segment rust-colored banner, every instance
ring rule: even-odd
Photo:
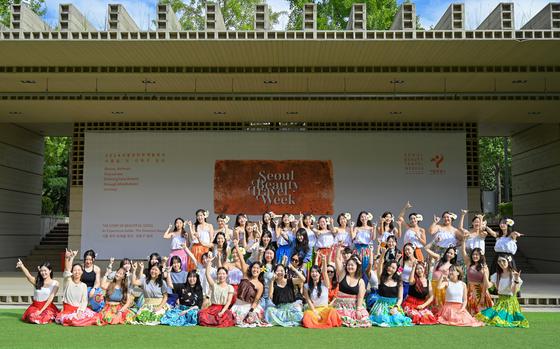
[[[215,213],[237,214],[241,212],[252,215],[260,215],[264,212],[271,211],[278,213],[288,212],[290,213],[309,212],[316,214],[333,214],[334,191],[332,162],[315,160],[285,160],[281,161],[267,160],[217,160],[215,164],[214,183],[214,205]]]

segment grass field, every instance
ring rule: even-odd
[[[527,313],[531,328],[527,329],[505,329],[489,327],[479,328],[461,328],[442,326],[418,326],[407,328],[381,328],[359,329],[340,328],[324,330],[311,330],[303,328],[276,328],[246,329],[236,328],[214,329],[201,327],[181,328],[162,326],[118,326],[75,328],[66,328],[55,324],[41,326],[28,324],[19,321],[23,310],[0,310],[0,348],[104,348],[227,348],[263,349],[278,348],[290,349],[301,348],[345,348],[405,348],[442,349],[469,348],[473,349],[500,348],[560,348],[560,313]]]

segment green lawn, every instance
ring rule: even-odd
[[[415,348],[432,349],[449,348],[453,349],[462,347],[474,349],[499,348],[558,348],[560,344],[560,313],[527,313],[531,328],[527,329],[505,329],[489,327],[479,328],[461,328],[442,326],[417,326],[409,328],[381,328],[359,329],[340,328],[325,330],[312,330],[301,328],[275,328],[245,329],[237,328],[215,329],[199,327],[185,328],[178,328],[163,326],[128,326],[68,328],[52,324],[43,326],[27,324],[19,321],[23,310],[6,310],[0,309],[0,348],[80,348],[170,348],[209,348],[223,347],[232,348],[259,349],[282,348],[287,349],[319,347],[333,349],[343,348],[347,349],[354,348],[365,349],[380,346],[384,348]]]

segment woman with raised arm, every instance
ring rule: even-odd
[[[452,246],[447,248],[441,257],[438,253],[432,251],[432,246],[440,241],[441,236],[437,236],[432,242],[425,246],[425,249],[428,254],[436,263],[432,275],[432,280],[431,282],[435,300],[434,304],[435,310],[440,310],[445,302],[445,288],[439,288],[439,281],[444,277],[448,277],[450,267],[457,264],[457,253],[455,247]]]
[[[233,238],[233,230],[228,227],[228,224],[230,220],[229,216],[228,216],[224,214],[219,214],[216,219],[217,223],[217,228],[215,231],[216,234],[220,232],[223,233],[226,240],[226,243],[229,243]]]
[[[366,269],[366,276],[368,277],[363,277],[365,281],[367,278],[367,285],[366,292],[367,290],[366,301],[367,309],[370,310],[373,306],[379,297],[378,292],[379,283],[377,267],[380,256],[380,244],[377,248],[377,252],[378,253],[374,252],[374,247],[372,243],[369,247],[370,251],[369,253],[371,257],[368,261],[368,265]]]
[[[38,274],[34,278],[21,260],[19,258],[15,268],[21,269],[29,283],[31,283],[34,287],[33,302],[24,313],[22,317],[22,321],[37,324],[47,324],[54,321],[59,311],[57,307],[52,303],[58,291],[58,281],[54,280],[52,268],[49,262],[45,262],[38,267]]]
[[[262,270],[262,264],[258,261],[252,263],[248,266],[240,254],[239,249],[235,247],[233,253],[237,253],[241,266],[241,270],[246,272],[245,273],[239,284],[237,291],[237,298],[231,309],[235,318],[236,326],[241,327],[260,327],[269,326],[264,319],[264,310],[261,306],[260,303],[264,290]]]
[[[475,316],[477,319],[491,326],[504,327],[514,327],[529,328],[529,322],[522,313],[517,299],[517,295],[524,281],[520,277],[521,271],[517,271],[514,266],[512,257],[508,255],[502,255],[497,258],[498,268],[496,273],[492,274],[491,278],[491,282],[497,290],[498,298],[493,307],[483,310]]]
[[[208,259],[214,259],[214,256],[212,252],[209,252],[202,255],[201,261],[197,261],[194,255],[185,244],[183,247],[188,256],[193,263],[196,263],[196,270],[194,270],[199,276],[203,294],[203,303],[202,308],[207,307],[210,303],[209,304],[210,292],[210,288],[207,282],[207,280],[204,276],[206,271],[206,263]],[[216,275],[217,268],[211,265],[210,270],[211,276],[214,278]]]
[[[454,265],[450,267],[449,273],[449,277],[443,276],[440,280],[438,286],[439,289],[445,289],[445,302],[442,309],[439,313],[438,322],[441,324],[453,326],[474,327],[481,327],[485,324],[473,318],[466,309],[467,305],[467,288],[465,284],[462,280],[463,274],[461,267]]]
[[[292,223],[296,218],[286,213],[282,215],[280,224],[276,226],[276,233],[278,249],[276,252],[276,264],[281,263],[284,256],[291,257],[294,243],[295,235],[292,229]]]
[[[329,263],[333,261],[332,259],[334,243],[334,237],[332,233],[332,218],[324,216],[320,216],[318,220],[318,229],[313,229],[317,237],[316,246],[316,259],[314,264],[320,266],[321,268],[322,258],[319,257],[322,255],[326,256],[327,260]]]
[[[218,232],[215,236],[212,244],[213,246],[212,250],[213,254],[216,258],[215,258],[213,263],[213,267],[217,268],[219,265],[223,265],[227,261],[227,257],[228,257],[231,251],[228,245],[224,232]]]
[[[403,287],[402,282],[398,273],[398,264],[396,260],[391,260],[385,263],[383,257],[379,261],[378,272],[379,284],[378,293],[379,297],[371,309],[369,318],[373,325],[385,327],[412,326],[412,320],[405,316],[401,307],[403,296]],[[384,254],[386,252],[383,248],[380,253]]]
[[[338,227],[333,227],[332,232],[334,236],[335,244],[345,247],[353,249],[352,232],[354,228],[354,223],[351,219],[351,213],[342,213],[338,215],[337,220]],[[335,256],[333,251],[333,260]]]
[[[468,255],[465,244],[462,244],[461,248],[467,271],[467,286],[468,290],[467,301],[467,309],[471,315],[475,315],[482,310],[492,306],[493,302],[488,291],[490,285],[489,276],[489,270],[482,250],[476,246]]]
[[[136,263],[133,264],[132,282],[133,285],[141,287],[144,293],[144,304],[138,311],[136,316],[127,318],[127,322],[134,324],[155,325],[159,324],[162,317],[169,308],[167,301],[167,286],[164,282],[163,277],[163,269],[158,265],[151,265],[148,278],[139,271],[143,269],[143,263],[140,263],[140,269]]]
[[[63,275],[63,309],[56,317],[55,322],[67,326],[88,326],[96,324],[98,314],[87,308],[88,300],[87,286],[80,280],[83,273],[83,268],[81,264],[77,263],[76,264],[66,263]],[[69,260],[72,255],[76,255],[78,251],[72,251],[66,250],[65,256],[65,260]]]
[[[256,246],[252,246],[249,250],[251,254],[248,260],[249,263],[258,262],[256,261],[262,262],[263,255],[265,250],[269,248],[275,249],[273,245],[271,232],[265,230],[260,237],[259,241],[256,244]]]
[[[174,255],[180,258],[181,264],[181,269],[186,271],[187,267],[188,258],[181,245],[188,244],[188,235],[185,229],[184,224],[184,220],[181,218],[176,218],[173,225],[170,224],[167,230],[162,237],[165,239],[171,239],[171,251],[169,255],[170,261]]]
[[[174,308],[167,311],[160,321],[162,325],[177,326],[196,326],[198,323],[198,313],[202,306],[204,298],[199,275],[196,271],[192,271],[187,274],[187,282],[179,286],[178,295],[179,293],[178,303]]]
[[[343,247],[338,247],[336,251],[335,267],[338,284],[338,291],[333,302],[333,306],[337,311],[342,321],[342,325],[346,327],[370,327],[369,315],[365,307],[365,303],[364,299],[366,290],[366,286],[362,277],[360,261],[357,256],[353,256],[344,264],[342,253]]]
[[[275,274],[269,285],[269,299],[271,299],[273,304],[268,306],[265,313],[265,318],[268,323],[274,326],[290,327],[299,326],[303,317],[302,304],[301,300],[296,300],[293,279],[287,276],[286,267],[282,264],[277,264],[274,270]],[[305,282],[305,277],[290,264],[288,266],[295,274],[297,279],[301,282]]]
[[[382,247],[385,247],[387,240],[390,236],[394,236],[399,239],[401,235],[401,231],[395,226],[394,221],[394,215],[389,211],[385,211],[382,215],[379,222],[378,229],[378,236],[380,236]]]
[[[263,234],[263,235],[268,231],[270,234],[272,239],[271,242],[275,249],[277,249],[276,240],[276,226],[274,220],[274,213],[272,212],[266,212],[262,214],[262,223],[261,230]]]
[[[517,238],[524,235],[518,232],[513,230],[514,221],[510,218],[501,218],[499,225],[499,230],[497,236],[496,243],[494,247],[496,254],[493,264],[490,271],[493,273],[498,271],[497,265],[498,257],[501,256],[510,256],[512,265],[514,269],[517,269],[514,257],[517,251]]]
[[[236,217],[233,234],[232,240],[230,240],[230,247],[232,244],[233,240],[237,240],[240,247],[245,248],[246,246],[247,239],[246,235],[246,228],[248,220],[247,215],[243,213],[239,213]]]
[[[309,281],[304,287],[304,295],[307,305],[307,309],[304,313],[302,323],[303,327],[312,328],[326,328],[339,327],[343,324],[335,308],[329,306],[328,293],[330,286],[330,282],[327,273],[327,266],[326,257],[322,255],[323,260],[321,269],[316,265],[311,268]]]
[[[168,297],[167,302],[170,307],[174,307],[177,303],[179,296],[179,292],[181,288],[187,281],[187,271],[184,269],[182,269],[182,262],[180,258],[176,255],[171,258],[171,266],[169,271],[164,276],[168,289]],[[184,249],[185,255],[187,255]]]
[[[359,257],[362,262],[362,273],[366,273],[366,269],[370,263],[370,260],[373,256],[369,253],[371,252],[370,245],[373,246],[374,242],[376,239],[376,230],[372,223],[373,215],[368,212],[363,211],[359,213],[356,225],[352,230],[352,235],[355,252]]]
[[[84,261],[83,266],[84,271],[80,280],[86,284],[88,291],[88,302],[90,307],[93,311],[98,312],[104,307],[104,298],[103,293],[100,287],[101,281],[101,270],[95,263],[96,253],[92,250],[87,250],[83,256]],[[72,266],[75,256],[73,253],[69,259],[64,262]]]
[[[210,213],[206,210],[198,209],[196,212],[196,220],[194,224],[189,220],[188,223],[191,243],[192,241],[191,251],[195,256],[197,261],[200,261],[203,254],[208,252],[213,247],[212,242],[214,239],[214,227],[206,221]],[[196,264],[189,260],[188,271],[196,270]]]
[[[292,253],[292,257],[297,254],[300,264],[304,266],[306,275],[308,269],[307,266],[309,262],[312,262],[312,249],[310,246],[307,232],[305,228],[299,228],[296,233],[294,249]]]
[[[399,262],[401,270],[401,274],[400,276],[402,281],[403,287],[403,300],[405,300],[408,294],[409,286],[409,280],[412,273],[413,268],[417,261],[414,255],[414,246],[410,243],[406,243],[403,248],[403,256],[401,257]]]
[[[423,262],[415,262],[409,280],[409,284],[410,286],[407,298],[403,302],[402,307],[406,315],[410,318],[415,325],[432,325],[438,323],[437,318],[430,309],[430,307],[434,299],[433,290],[427,277],[428,273],[427,264]]]
[[[472,220],[472,226],[470,230],[463,229],[464,219],[465,216],[468,211],[463,209],[460,222],[460,227],[463,232],[463,237],[464,241],[463,245],[465,245],[467,254],[471,254],[471,253],[476,247],[482,251],[482,254],[485,254],[485,238],[489,235],[496,237],[496,233],[488,227],[483,215],[476,215]]]
[[[458,229],[453,226],[453,221],[457,219],[457,215],[446,210],[442,215],[441,218],[434,215],[433,223],[429,226],[429,231],[431,235],[435,235],[436,242],[431,251],[437,253],[440,257],[450,247],[457,247],[463,240],[463,233],[461,229]],[[463,212],[461,218],[463,219],[467,212]]]
[[[414,249],[414,257],[420,262],[424,262],[424,257],[422,251],[422,249],[426,243],[426,236],[425,229],[419,226],[419,222],[423,221],[423,216],[417,213],[411,213],[409,216],[409,222],[407,226],[407,229],[404,235],[404,244],[411,243]],[[404,221],[400,216],[399,221],[400,222]]]
[[[307,270],[309,270],[313,264],[316,258],[315,251],[316,244],[317,238],[314,231],[313,232],[315,217],[307,212],[306,214],[300,214],[299,227],[305,229],[305,233],[307,234],[307,238],[309,249],[311,252],[311,257],[307,264]]]
[[[148,263],[146,267],[143,271],[143,274],[148,278],[150,274],[150,270],[153,265],[158,265],[161,267],[165,266],[162,263],[162,258],[159,253],[155,252],[154,252],[149,255],[148,259]]]
[[[105,306],[100,312],[98,318],[97,325],[110,325],[125,324],[127,318],[132,317],[134,314],[129,311],[130,307],[133,303],[134,297],[130,294],[128,277],[125,268],[121,267],[115,272],[111,280],[108,277],[111,272],[111,268],[109,266],[101,282],[101,287],[105,292]],[[176,257],[178,265],[182,265],[180,259]],[[113,262],[113,259],[111,258],[110,266]]]
[[[213,258],[207,258],[205,277],[211,290],[210,303],[212,304],[207,308],[201,310],[198,315],[200,325],[208,327],[230,327],[235,326],[235,316],[229,308],[232,303],[232,299],[235,292],[233,286],[227,283],[228,271],[225,267],[219,267],[217,270],[217,279],[215,282],[211,275],[210,268]]]
[[[261,298],[261,304],[262,308],[266,311],[267,307],[271,305],[272,301],[269,297],[269,287],[273,279],[275,274],[274,272],[276,265],[275,249],[271,245],[262,252],[263,283],[264,289],[263,294]]]

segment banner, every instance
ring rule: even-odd
[[[99,258],[145,258],[152,252],[169,254],[170,241],[162,238],[163,233],[177,217],[194,221],[197,208],[211,211],[209,222],[215,225],[217,213],[246,213],[257,222],[264,211],[271,209],[278,213],[288,212],[297,215],[301,212],[337,215],[341,212],[351,212],[354,220],[361,209],[372,212],[377,219],[385,210],[397,214],[408,199],[414,206],[411,211],[423,214],[426,219],[421,225],[427,227],[433,214],[440,215],[445,209],[458,213],[467,203],[465,134],[448,132],[421,133],[329,132],[254,132],[148,132],[106,133],[86,132],[85,138],[81,250],[94,249]]]

